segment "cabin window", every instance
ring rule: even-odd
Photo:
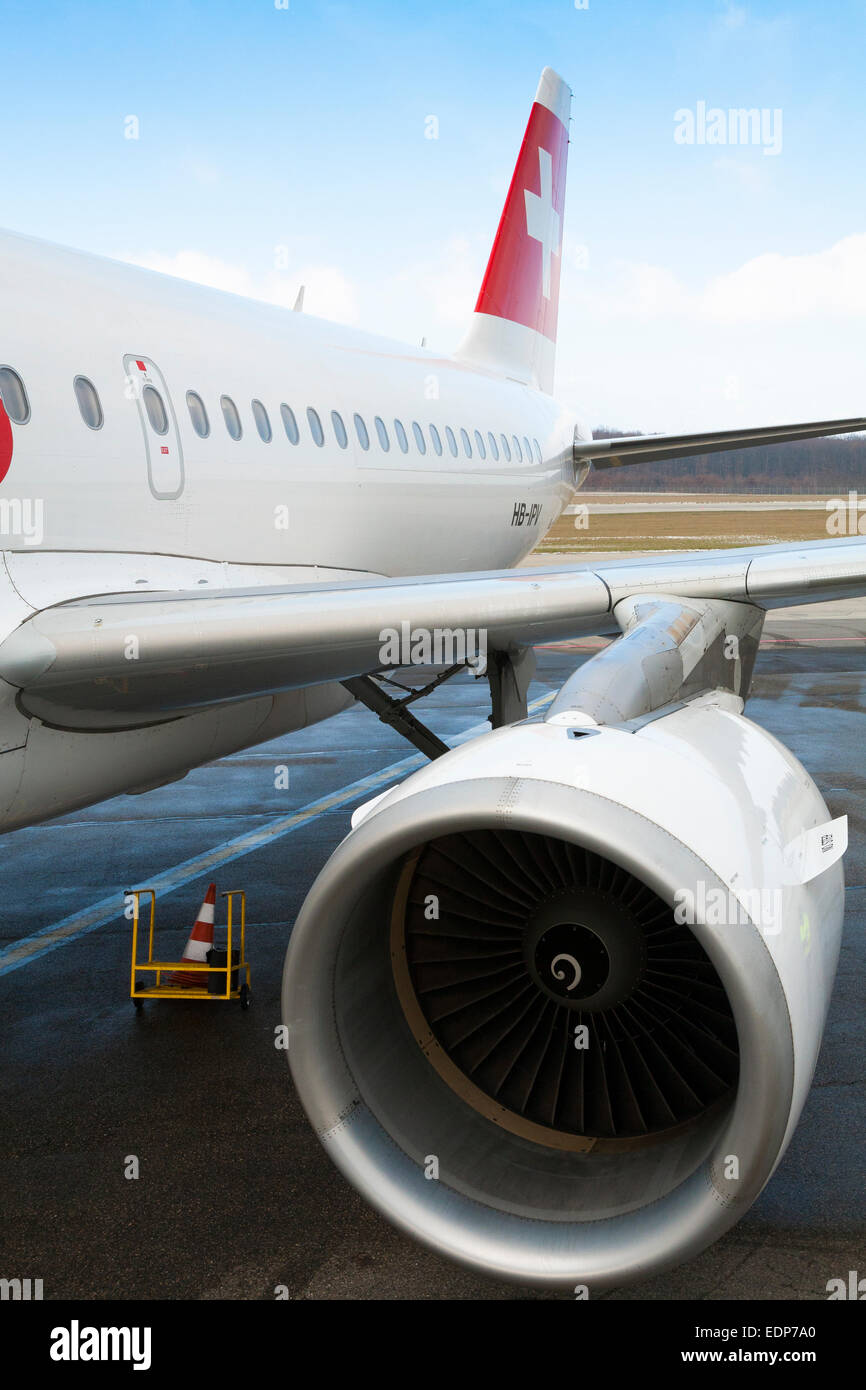
[[[386,426],[381,418],[377,416],[375,418],[375,426],[381,448],[384,452],[388,452],[390,448],[390,442]]]
[[[259,435],[263,442],[269,443],[272,439],[272,430],[267,410],[260,400],[255,399],[251,401],[251,406],[254,419]]]
[[[186,394],[186,401],[192,425],[195,432],[201,439],[209,436],[210,430],[209,422],[205,406],[201,397],[196,392],[189,390]]]
[[[12,422],[19,424],[26,424],[30,418],[30,407],[23,381],[17,373],[9,367],[0,367],[0,399],[3,403],[7,415]]]
[[[412,428],[418,450],[422,454],[426,454],[426,441],[419,422],[412,422]]]
[[[531,461],[532,455],[532,449],[528,437],[524,436],[522,441],[524,446],[525,454],[527,459]]]
[[[464,452],[467,458],[472,458],[472,449],[470,440],[466,429],[461,427],[460,432],[461,439],[463,446]]]
[[[506,461],[511,462],[511,450],[506,436],[503,432],[500,437],[502,448]]]
[[[74,380],[74,390],[82,418],[87,426],[94,430],[101,428],[104,420],[101,404],[96,389],[90,380],[82,376],[77,376]]]
[[[542,462],[542,453],[541,448],[537,439],[537,438],[533,440],[537,461],[540,465]]]
[[[523,461],[521,446],[518,438],[515,434],[512,438],[513,451],[518,463]],[[531,461],[531,457],[528,461]]]
[[[404,454],[408,452],[408,441],[404,427],[402,423],[399,419],[395,419],[394,424],[395,433],[401,450]]]
[[[457,457],[458,451],[457,442],[453,431],[450,426],[445,426],[445,433],[449,449],[453,457]]]
[[[361,446],[365,451],[369,449],[369,436],[365,422],[360,414],[355,413],[353,418],[357,437]]]
[[[331,421],[337,441],[341,449],[346,449],[348,444],[348,437],[344,422],[338,411],[331,411]]]
[[[316,445],[320,447],[324,446],[324,433],[320,418],[315,409],[311,407],[307,407],[306,412],[311,434]]]
[[[168,433],[169,424],[167,412],[161,395],[153,386],[148,385],[143,388],[142,397],[150,424],[156,434],[162,436]]]
[[[476,445],[481,460],[486,458],[486,452],[483,438],[479,430],[474,430]]]
[[[280,412],[286,435],[290,443],[297,445],[299,441],[299,431],[295,415],[291,408],[283,402],[280,407]]]
[[[431,424],[429,427],[430,436],[435,451],[438,456],[442,455],[443,450],[441,438],[435,425]]]
[[[233,440],[238,441],[242,438],[242,426],[237,408],[233,400],[226,395],[222,395],[219,400],[227,431]]]
[[[496,440],[494,434],[489,430],[487,438],[491,455],[494,460],[498,461],[499,457],[499,452]]]

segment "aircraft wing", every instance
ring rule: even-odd
[[[688,434],[637,436],[574,442],[574,460],[591,459],[594,467],[604,469],[645,462],[653,462],[770,444],[789,442],[832,435],[857,433],[866,430],[866,418],[853,419]]]
[[[740,600],[771,607],[866,594],[866,539],[856,538],[630,559],[595,566],[578,564],[500,571],[202,592],[142,593],[87,598],[45,609],[23,623],[0,647],[0,678],[19,689],[24,710],[50,722],[74,725],[76,713],[86,712],[91,726],[162,719],[223,702],[365,674],[401,664],[382,652],[386,636],[410,639],[417,631],[469,633],[469,648],[482,628],[490,650],[619,631],[613,609],[622,598],[642,593]]]

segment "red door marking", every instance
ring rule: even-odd
[[[0,398],[0,484],[5,478],[11,465],[13,450],[13,440],[12,427],[2,401]]]

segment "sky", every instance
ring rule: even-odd
[[[593,426],[674,431],[866,414],[866,84],[866,0],[740,4],[725,0],[489,0],[326,3],[321,0],[145,0],[132,4],[0,0],[0,226],[291,306],[303,282],[306,311],[450,352],[457,346],[475,301],[540,72],[552,65],[574,89],[564,229],[556,394]],[[740,140],[738,109],[764,113]]]

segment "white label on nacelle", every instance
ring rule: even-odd
[[[847,814],[830,822],[804,831],[786,847],[784,854],[786,870],[786,881],[791,884],[804,884],[809,882],[842,857],[848,847],[848,829]]]

